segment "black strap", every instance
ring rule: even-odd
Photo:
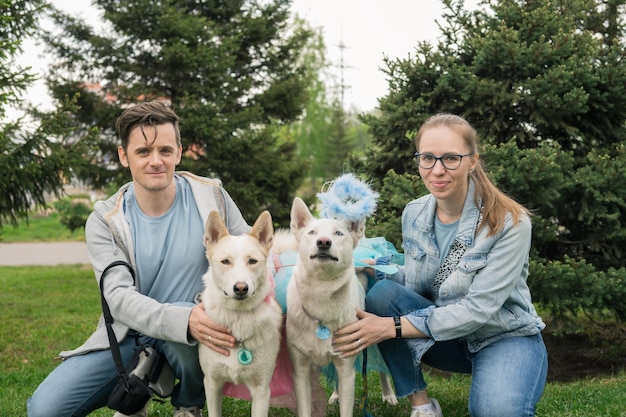
[[[114,320],[112,316],[107,302],[104,296],[103,283],[105,274],[112,268],[116,266],[126,266],[129,270],[135,283],[135,273],[131,266],[126,261],[114,261],[104,269],[101,275],[99,286],[100,286],[101,298],[104,319],[110,344],[110,348],[116,368],[118,374],[123,381],[127,381],[127,377],[122,360],[118,342],[112,327]]]

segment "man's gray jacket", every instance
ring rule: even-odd
[[[170,304],[163,304],[139,292],[140,282],[135,286],[131,275],[126,267],[114,267],[107,273],[104,285],[104,294],[115,321],[113,327],[119,343],[125,338],[130,328],[150,337],[191,345],[197,343],[188,336],[188,322],[192,307],[177,306]],[[124,194],[131,183],[127,183],[118,192],[106,200],[97,202],[86,223],[85,230],[89,256],[99,286],[101,275],[106,266],[115,261],[126,261],[135,269],[134,245],[131,236],[131,232],[123,211]],[[201,217],[204,223],[213,209],[221,214],[230,233],[235,235],[248,232],[250,228],[243,218],[240,211],[219,180],[201,177],[185,172],[176,173],[189,183]],[[74,350],[61,352],[60,356],[64,359],[72,356],[109,348],[109,341],[102,315],[95,331],[83,345]]]

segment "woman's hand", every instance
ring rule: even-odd
[[[357,266],[359,267],[355,267],[355,272],[358,273],[363,273],[367,275],[369,277],[375,277],[375,271],[372,267],[364,266]],[[367,258],[363,259],[359,259],[363,264],[372,265],[376,265],[376,260],[371,258]]]
[[[370,346],[391,338],[395,337],[395,327],[392,317],[381,317],[361,310],[357,310],[357,316],[358,320],[339,329],[335,333],[333,339],[333,347],[335,352],[339,354],[343,358],[353,356]]]
[[[189,318],[188,329],[189,334],[197,341],[224,355],[229,356],[230,352],[227,348],[231,348],[235,346],[236,340],[231,334],[229,329],[219,325],[212,320],[206,313],[202,303],[193,307]]]

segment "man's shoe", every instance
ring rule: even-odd
[[[177,408],[174,413],[173,417],[202,417],[202,408],[194,407],[187,408],[183,407],[179,408]]]
[[[143,409],[138,412],[131,415],[126,415],[119,412],[117,412],[112,416],[115,417],[146,417],[150,402],[151,401],[147,401],[146,404]]]
[[[411,417],[443,417],[442,411],[440,406],[437,400],[433,398],[430,398],[431,402],[435,409],[433,410],[413,410],[410,416]]]

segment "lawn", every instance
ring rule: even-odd
[[[80,228],[72,232],[60,223],[57,212],[52,212],[48,214],[35,211],[30,213],[28,220],[20,220],[16,228],[10,224],[4,224],[2,229],[0,229],[0,242],[30,242],[75,241],[84,241],[84,229]]]
[[[78,266],[50,267],[0,267],[0,316],[4,320],[0,330],[0,417],[26,417],[25,403],[39,383],[59,362],[55,358],[59,351],[76,347],[92,332],[100,313],[100,301],[97,286],[90,267]],[[569,383],[549,383],[544,396],[538,406],[537,415],[545,417],[616,416],[626,417],[626,372],[612,377],[584,379]],[[446,417],[458,417],[467,416],[467,402],[470,379],[466,376],[457,375],[450,377],[432,373],[427,376],[430,387],[430,394],[441,402]],[[367,410],[373,417],[389,417],[406,416],[410,414],[407,399],[401,400],[399,406],[393,407],[381,403],[378,377],[371,373],[368,377],[368,389]],[[228,399],[225,404],[225,415],[236,417],[249,416],[248,402]],[[149,417],[171,416],[171,405],[154,403],[151,407]],[[280,417],[293,415],[288,409],[272,408],[269,416]],[[102,409],[90,416],[112,416],[112,410]],[[327,416],[339,416],[337,405],[329,406]],[[363,391],[362,378],[357,379],[357,400]],[[354,411],[356,416],[363,415],[358,408]]]

